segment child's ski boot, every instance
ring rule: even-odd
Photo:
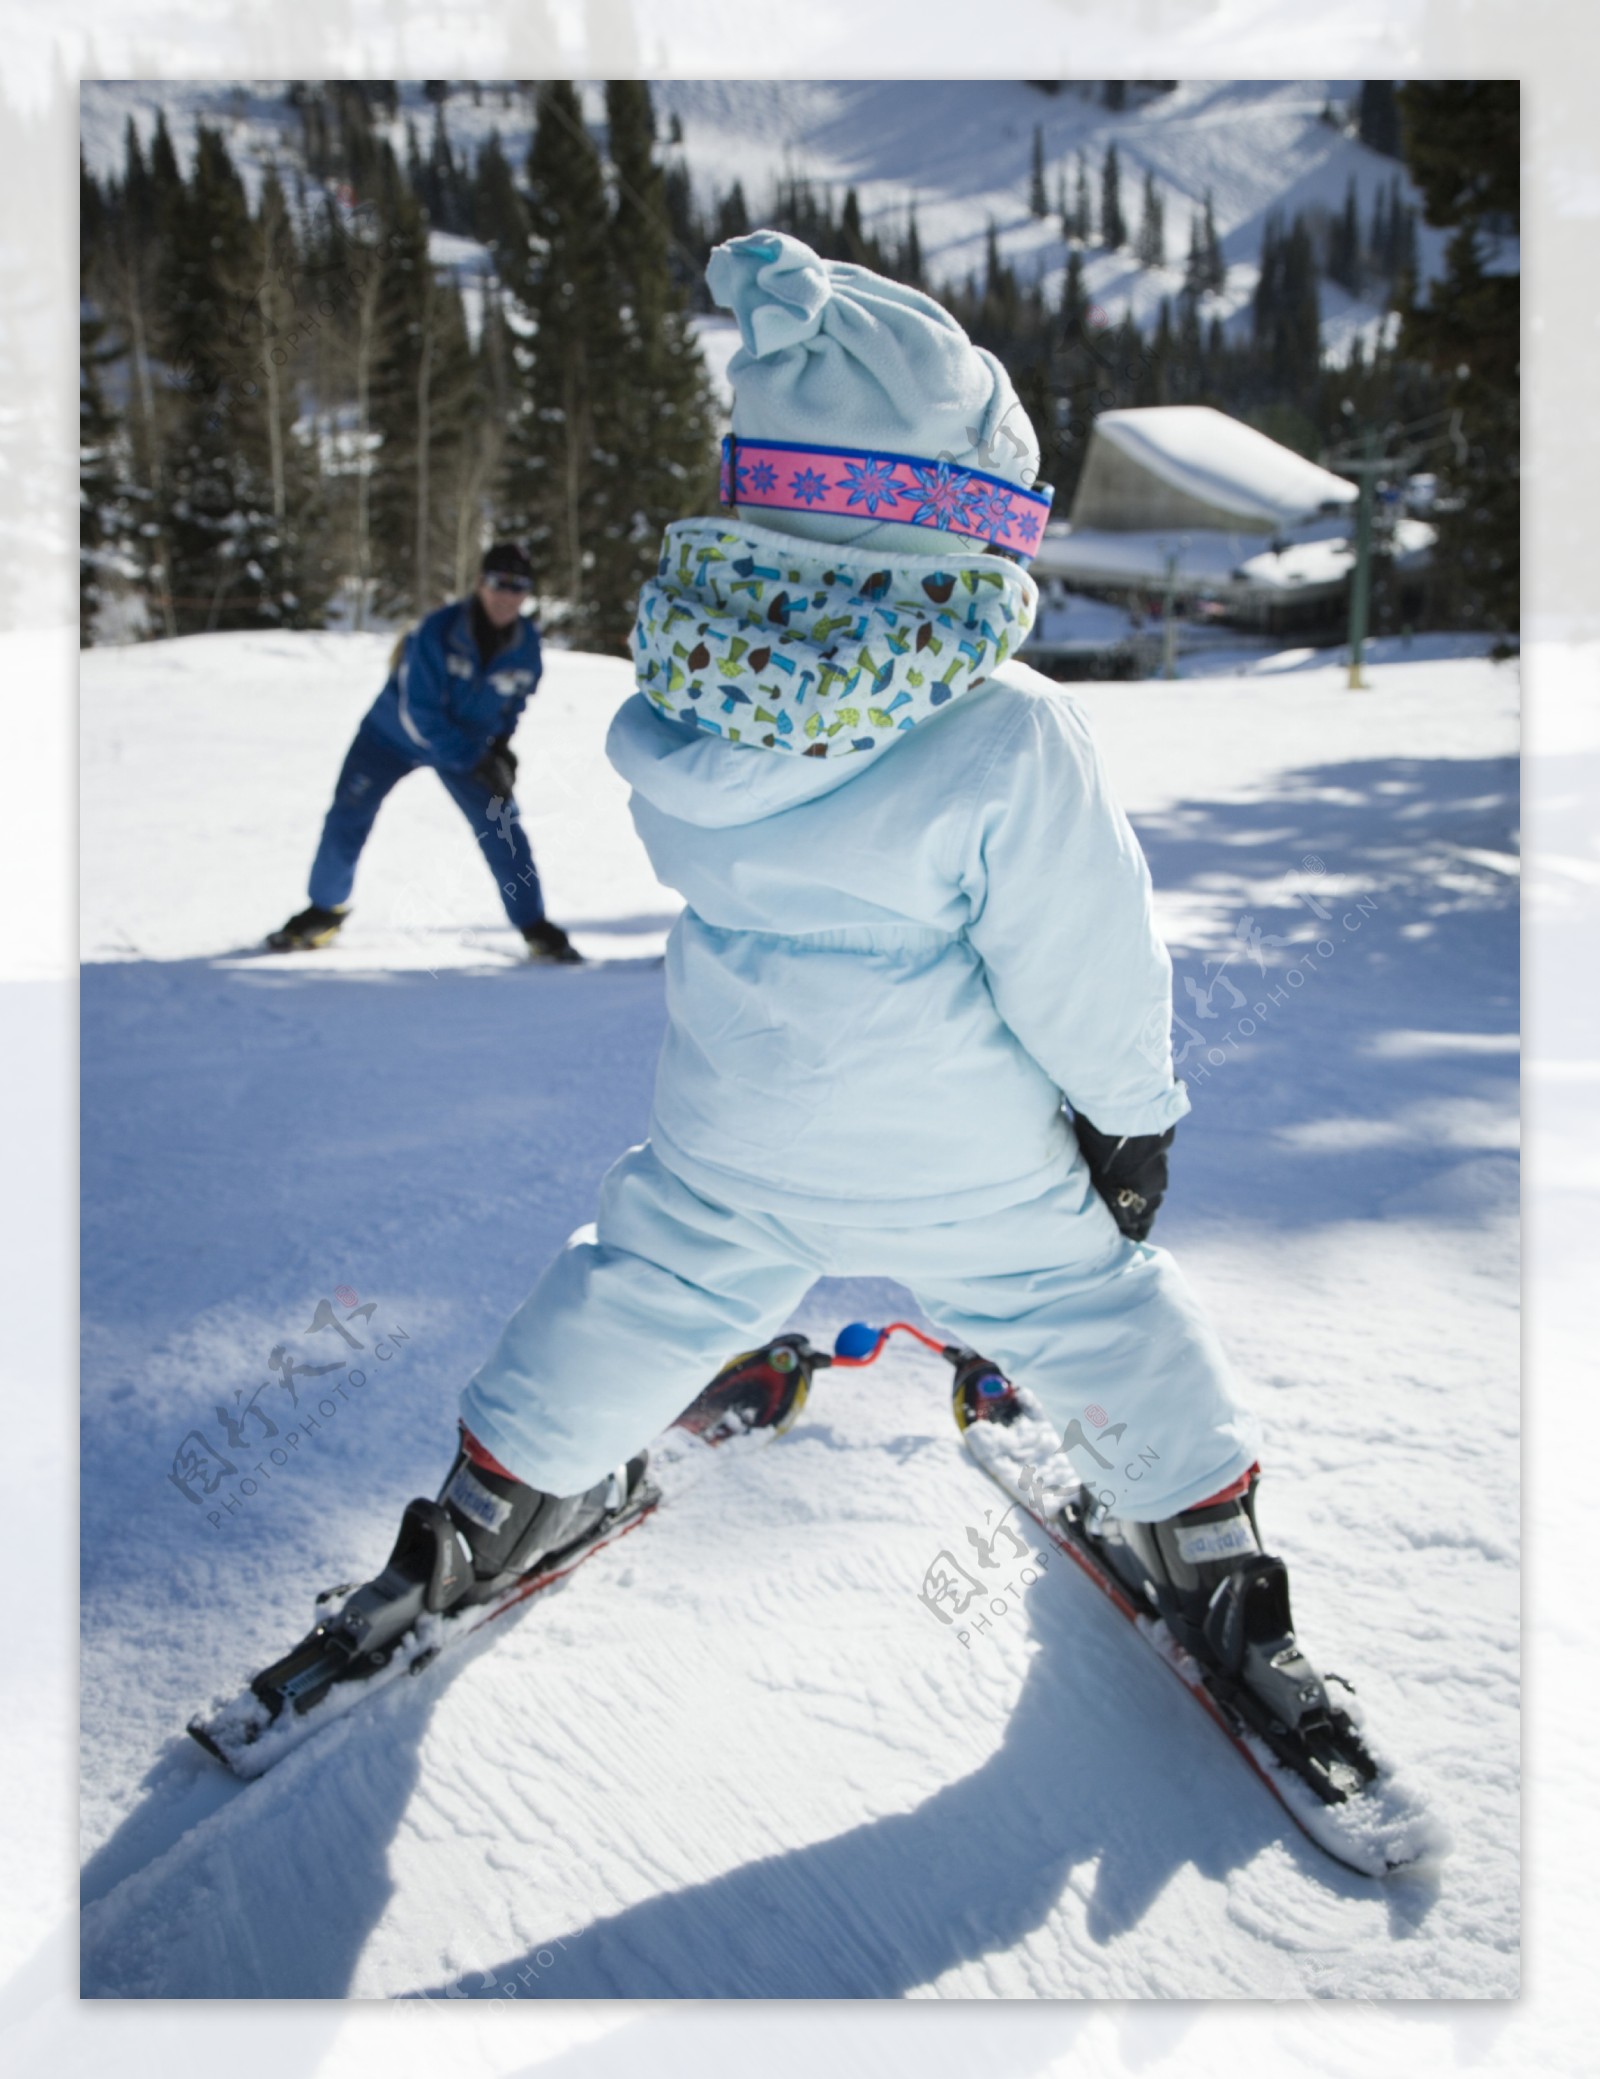
[[[658,1496],[646,1477],[643,1453],[581,1496],[564,1498],[541,1492],[517,1480],[463,1429],[460,1447],[437,1502],[418,1498],[407,1505],[390,1558],[380,1575],[353,1591],[347,1583],[317,1598],[331,1613],[289,1654],[254,1679],[251,1690],[274,1718],[288,1705],[303,1714],[335,1684],[359,1679],[385,1668],[394,1650],[426,1615],[442,1615],[493,1601],[526,1576],[553,1572],[626,1521],[650,1510]]]
[[[1207,1688],[1325,1797],[1349,1795],[1377,1773],[1346,1712],[1331,1700],[1324,1680],[1306,1658],[1294,1634],[1286,1564],[1261,1548],[1255,1509],[1259,1467],[1255,1467],[1208,1500],[1159,1523],[1136,1523],[1108,1515],[1083,1490],[1066,1504],[1062,1515],[1072,1534],[1203,1669]]]
[[[580,1496],[558,1497],[525,1485],[498,1462],[463,1426],[458,1452],[436,1504],[412,1503],[409,1510],[441,1511],[470,1558],[471,1577],[438,1608],[451,1608],[492,1598],[520,1576],[582,1544],[628,1515],[649,1490],[645,1482],[646,1455],[642,1453]]]

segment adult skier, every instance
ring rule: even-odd
[[[522,611],[534,591],[531,563],[520,544],[499,541],[486,551],[475,591],[430,613],[398,645],[388,680],[364,718],[344,761],[311,870],[308,904],[265,941],[273,951],[296,951],[330,944],[347,917],[356,866],[382,802],[397,783],[420,766],[432,767],[469,822],[497,884],[507,914],[534,960],[572,964],[582,960],[564,931],[545,916],[541,886],[513,792],[518,764],[509,740],[543,670],[537,619]]]
[[[460,1444],[437,1504],[413,1503],[390,1569],[370,1587],[350,1650],[365,1650],[384,1609],[468,1609],[623,1515],[644,1471],[640,1450],[733,1354],[772,1339],[818,1276],[875,1276],[904,1283],[939,1329],[1031,1389],[1084,1482],[1083,1533],[1191,1652],[1292,1729],[1328,1702],[1290,1633],[1286,1571],[1256,1535],[1257,1438],[1216,1337],[1171,1256],[1148,1240],[1187,1095],[1170,1061],[1170,964],[1153,922],[1149,872],[1074,699],[1012,657],[1034,620],[1038,591],[1024,568],[1048,513],[1036,438],[1004,369],[927,296],[763,230],[716,248],[707,283],[740,327],[722,515],[671,525],[632,632],[638,688],[616,715],[607,744],[656,874],[686,900],[666,955],[667,1018],[648,1134],[603,1179],[596,1218],[549,1265],[462,1396]]]

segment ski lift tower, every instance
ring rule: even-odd
[[[1367,634],[1370,601],[1373,519],[1377,476],[1391,469],[1394,463],[1379,454],[1379,435],[1370,427],[1364,435],[1360,457],[1340,456],[1336,465],[1341,471],[1357,477],[1359,484],[1355,558],[1350,595],[1348,690],[1366,690],[1362,674],[1363,649]]]
[[[1458,411],[1447,411],[1404,426],[1389,425],[1382,434],[1370,426],[1363,435],[1360,453],[1338,451],[1322,455],[1322,466],[1356,477],[1359,482],[1355,560],[1350,596],[1348,690],[1366,690],[1361,673],[1370,602],[1375,503],[1378,478],[1387,475],[1405,475],[1429,449],[1443,442],[1451,443],[1459,456],[1465,448]],[[1398,443],[1394,454],[1380,452],[1391,435]],[[1353,418],[1354,407],[1347,399],[1342,409]],[[1444,430],[1433,430],[1441,418],[1449,420]]]

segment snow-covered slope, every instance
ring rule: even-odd
[[[1517,1989],[1514,665],[1377,650],[1372,693],[1347,695],[1338,665],[1303,652],[1234,678],[1080,689],[1148,849],[1175,953],[1194,1098],[1162,1227],[1221,1323],[1270,1433],[1264,1519],[1293,1566],[1301,1628],[1433,1787],[1462,1848],[1438,1880],[1375,1888],[1318,1858],[1084,1585],[1050,1569],[965,1649],[917,1601],[925,1567],[987,1504],[946,1415],[942,1367],[905,1353],[862,1377],[827,1375],[789,1438],[725,1470],[460,1664],[407,1684],[242,1790],[182,1738],[185,1716],[291,1640],[318,1589],[382,1558],[402,1501],[438,1483],[460,1381],[644,1120],[662,1009],[653,951],[674,908],[637,849],[599,746],[626,667],[560,654],[520,733],[529,821],[556,915],[617,964],[582,973],[521,970],[465,827],[426,774],[386,805],[339,953],[270,963],[238,951],[293,906],[339,754],[377,679],[378,640],[335,636],[199,638],[83,657],[83,1987],[89,1994],[322,1996],[519,1990],[519,1996],[1503,1996]],[[261,1474],[240,1464],[217,1525],[168,1478],[181,1440],[254,1392],[280,1343],[316,1363],[333,1337],[308,1330],[323,1297],[411,1334],[400,1355]],[[798,1317],[814,1335],[904,1300],[889,1288],[826,1285]]]
[[[1272,211],[1340,210],[1353,176],[1365,227],[1376,195],[1398,175],[1407,201],[1418,201],[1402,167],[1320,120],[1326,102],[1351,103],[1359,87],[1353,80],[1190,80],[1153,99],[1135,93],[1124,112],[1107,111],[1091,82],[1048,95],[1020,80],[808,80],[660,80],[653,89],[662,129],[676,116],[690,172],[705,201],[739,181],[757,221],[778,180],[800,174],[835,193],[854,183],[867,227],[897,241],[914,204],[928,272],[939,283],[982,271],[991,221],[1004,256],[1027,278],[1039,274],[1058,293],[1066,256],[1058,219],[1034,220],[1028,207],[1033,130],[1041,127],[1052,204],[1058,169],[1084,154],[1095,198],[1108,143],[1118,145],[1124,213],[1136,230],[1145,173],[1153,175],[1165,212],[1168,267],[1142,271],[1129,252],[1085,254],[1085,289],[1114,319],[1127,307],[1142,327],[1154,322],[1161,299],[1180,290],[1191,215],[1211,192],[1228,275],[1225,291],[1204,303],[1205,315],[1247,320],[1266,218]],[[251,184],[269,160],[295,162],[301,147],[300,120],[282,99],[282,82],[88,82],[82,88],[82,140],[87,162],[102,177],[118,169],[129,116],[147,137],[161,106],[185,163],[199,120],[221,127]],[[477,97],[459,82],[445,105],[453,149],[470,154],[496,129],[513,164],[521,164],[530,134],[530,103],[506,83],[486,83]],[[1341,360],[1358,332],[1370,342],[1382,320],[1376,305],[1321,282],[1324,343]],[[392,140],[403,154],[408,115],[426,149],[434,115],[419,82],[406,82]],[[1418,223],[1419,268],[1425,280],[1439,271],[1447,234]],[[586,115],[600,134],[603,90],[586,86]]]

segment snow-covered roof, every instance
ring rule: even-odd
[[[1167,582],[1170,557],[1175,588],[1230,598],[1333,592],[1344,582],[1354,557],[1349,535],[1322,530],[1264,548],[1260,534],[1209,529],[1121,530],[1051,527],[1030,567],[1037,578],[1063,578],[1069,585],[1161,591]],[[1394,523],[1390,551],[1403,567],[1421,563],[1437,536],[1429,523],[1407,517]]]
[[[1237,517],[1242,525],[1256,529],[1292,525],[1321,511],[1348,506],[1357,498],[1357,487],[1237,419],[1208,406],[1182,405],[1103,411],[1093,421],[1092,440],[1109,444],[1120,456],[1186,499]]]
[[[1170,558],[1174,584],[1181,590],[1201,589],[1217,592],[1227,591],[1242,560],[1260,550],[1260,537],[1206,529],[1170,530],[1116,530],[1081,528],[1050,528],[1031,567],[1036,578],[1058,577],[1073,585],[1161,589],[1167,581]]]

